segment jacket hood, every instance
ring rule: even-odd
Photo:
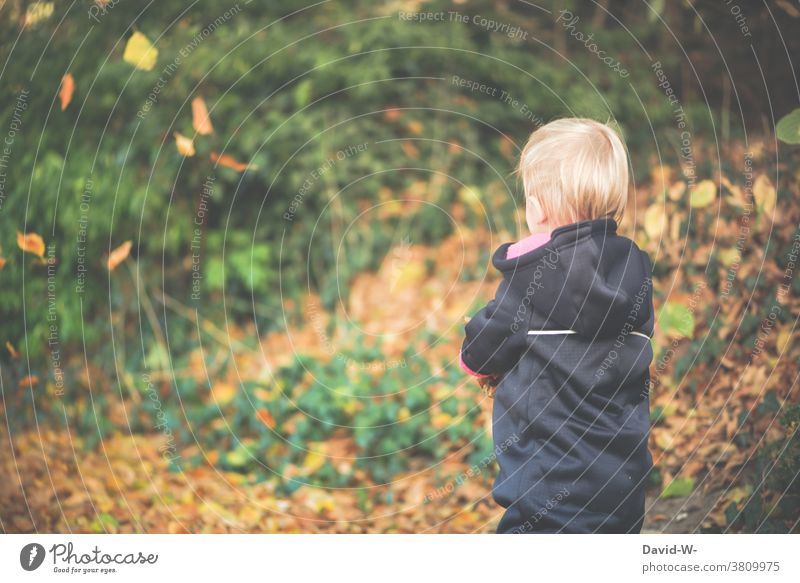
[[[494,254],[492,262],[514,286],[523,286],[533,308],[532,329],[551,329],[569,329],[589,338],[614,336],[622,332],[638,331],[651,336],[653,328],[651,268],[649,258],[633,241],[616,233],[617,226],[613,218],[579,222],[554,229],[551,234],[551,240],[543,246],[512,259],[507,259],[507,251],[511,243],[502,244]]]

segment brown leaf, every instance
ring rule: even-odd
[[[112,271],[129,256],[132,245],[132,241],[128,240],[123,243],[112,251],[109,255],[107,262],[107,267],[109,271]]]
[[[61,110],[64,111],[72,100],[75,87],[74,79],[71,73],[67,73],[63,77],[59,93],[59,97],[61,102]]]
[[[203,99],[198,96],[193,99],[192,102],[193,126],[197,133],[201,135],[208,135],[213,133],[213,128],[206,105]]]
[[[249,168],[249,164],[240,162],[231,156],[224,154],[221,155],[212,151],[210,157],[213,162],[232,169],[238,172],[242,172]]]
[[[35,233],[28,233],[24,234],[19,232],[17,234],[17,243],[20,249],[26,252],[34,254],[41,258],[44,254],[45,250],[45,245],[42,237]]]

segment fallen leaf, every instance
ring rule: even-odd
[[[644,217],[644,228],[646,233],[651,240],[656,240],[660,238],[663,230],[667,224],[667,217],[664,204],[660,202],[651,205],[646,211]]]
[[[148,71],[154,68],[158,55],[158,51],[142,32],[136,31],[132,35],[127,42],[123,56],[123,60],[138,69]]]
[[[758,214],[764,214],[771,215],[775,208],[777,200],[777,193],[775,188],[769,179],[765,174],[761,174],[756,179],[753,186],[753,195],[756,203]]]
[[[110,253],[107,262],[107,267],[109,271],[112,271],[129,256],[132,245],[132,241],[129,240],[124,242]]]
[[[193,126],[196,132],[201,135],[208,135],[213,133],[213,126],[204,100],[199,96],[192,99],[192,104]]]
[[[74,79],[71,73],[67,73],[63,77],[59,93],[59,97],[61,102],[61,110],[64,111],[71,101],[72,99],[75,87]]]
[[[259,421],[264,424],[267,428],[272,429],[275,427],[275,421],[273,417],[269,411],[265,409],[260,409],[256,412],[256,416]]]
[[[224,154],[221,155],[212,151],[210,157],[213,162],[232,169],[238,172],[241,172],[249,168],[249,164],[240,162],[231,156]]]
[[[186,137],[178,132],[175,132],[174,135],[177,149],[180,154],[185,157],[190,157],[195,155],[195,150],[194,145],[192,139]]]
[[[18,383],[18,388],[27,388],[32,387],[39,384],[39,380],[38,376],[34,375],[29,375],[22,378]]]
[[[690,195],[690,206],[693,208],[702,208],[711,204],[716,197],[717,192],[717,188],[714,182],[710,180],[703,180],[692,188]]]
[[[665,487],[661,494],[661,498],[686,497],[693,491],[695,483],[694,479],[690,477],[685,477],[683,478],[675,478]]]
[[[45,250],[45,245],[42,237],[35,233],[29,233],[23,234],[19,232],[17,234],[17,243],[20,249],[26,252],[34,254],[41,258],[44,254]]]
[[[211,392],[215,401],[220,405],[224,405],[232,401],[238,392],[238,387],[228,383],[222,382],[218,382],[213,385]]]

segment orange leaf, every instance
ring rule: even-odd
[[[61,110],[64,111],[71,102],[75,87],[74,79],[71,73],[67,73],[63,77],[59,93],[59,97],[61,102]]]
[[[39,384],[39,378],[35,375],[31,375],[24,377],[19,381],[18,386],[20,388],[28,388],[33,386]]]
[[[176,142],[176,146],[178,151],[181,155],[186,157],[190,157],[195,155],[195,150],[194,145],[192,140],[183,135],[178,132],[175,132],[174,135]]]
[[[129,240],[124,242],[110,253],[107,262],[107,267],[109,271],[112,271],[129,256],[132,245],[132,241]]]
[[[2,257],[0,257],[0,270],[2,270],[6,264],[6,259]]]
[[[213,133],[213,128],[205,102],[201,97],[195,97],[192,101],[193,126],[197,133],[201,135],[208,135]]]
[[[34,254],[41,258],[44,254],[45,250],[45,245],[42,237],[35,233],[31,233],[23,234],[19,232],[17,234],[17,243],[20,249],[26,252]]]
[[[267,427],[272,430],[275,426],[275,421],[273,417],[269,411],[265,409],[259,409],[256,413],[257,419]]]
[[[238,172],[242,172],[248,168],[249,164],[239,162],[234,158],[226,154],[221,155],[212,151],[210,157],[212,161],[222,166],[231,168]]]

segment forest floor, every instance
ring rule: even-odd
[[[351,492],[302,487],[290,496],[278,496],[268,484],[245,484],[242,475],[203,466],[187,472],[170,472],[159,450],[162,440],[155,436],[118,436],[108,440],[96,451],[78,456],[70,434],[49,431],[31,432],[16,437],[13,450],[5,430],[0,438],[0,470],[6,477],[0,484],[0,530],[7,533],[52,532],[74,533],[133,532],[159,533],[314,532],[341,533],[387,533],[404,532],[491,533],[503,511],[491,499],[489,482],[479,479],[464,482],[451,493],[425,501],[426,492],[437,492],[431,472],[423,472],[407,480],[400,479],[387,488],[394,493],[396,502],[377,504],[365,511]],[[719,495],[696,491],[686,498],[648,498],[644,533],[684,533],[698,531],[705,522]]]

